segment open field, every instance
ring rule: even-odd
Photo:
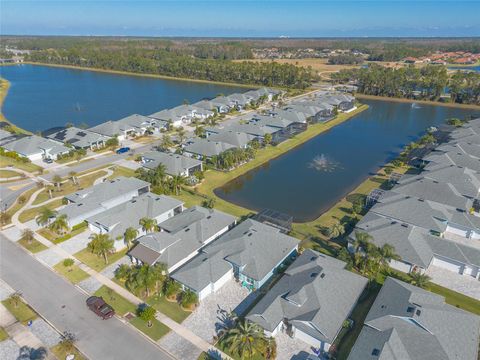
[[[0,170],[0,179],[8,179],[20,176],[23,175],[20,173],[15,172],[17,171],[8,170]]]

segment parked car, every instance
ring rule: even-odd
[[[121,147],[123,148],[119,148],[116,152],[118,154],[122,154],[130,151],[130,148],[128,147]]]
[[[44,158],[43,161],[44,162],[48,164],[54,163],[52,162],[54,161],[50,158]]]
[[[104,320],[108,319],[114,316],[115,312],[113,308],[104,301],[102,297],[92,296],[86,300],[86,303],[90,310],[92,311]]]

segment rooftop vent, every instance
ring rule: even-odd
[[[323,273],[319,276],[323,279],[325,277],[325,273]]]
[[[420,316],[421,314],[421,310],[417,310],[416,313],[417,316]]]
[[[372,351],[372,356],[379,356],[380,354],[380,350],[376,348],[375,347]]]
[[[315,273],[311,273],[310,277],[313,278],[317,277],[318,275],[318,273],[314,272]]]

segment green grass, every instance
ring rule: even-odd
[[[109,265],[117,261],[125,255],[128,249],[124,249],[108,256],[108,264],[105,264],[104,258],[91,253],[89,249],[86,248],[74,254],[77,259],[84,263],[94,270],[99,272]]]
[[[63,265],[63,261],[60,262],[54,266],[55,271],[56,271],[70,281],[71,283],[76,284],[85,279],[89,277],[89,275],[75,264],[71,266],[67,267]]]
[[[107,286],[103,285],[101,288],[96,291],[94,295],[97,296],[102,297],[107,303],[113,307],[118,316],[123,316],[129,312],[135,314],[136,310],[136,306]]]
[[[53,243],[58,244],[70,239],[75,236],[83,232],[88,228],[87,223],[82,223],[82,226],[76,228],[71,230],[71,232],[62,236],[60,236],[54,232],[47,228],[43,228],[38,230],[37,233],[41,235]]]
[[[113,179],[117,178],[121,176],[128,177],[134,177],[135,175],[135,171],[131,169],[121,166],[114,165],[116,166],[112,167],[113,171],[112,175],[109,176],[108,179]]]
[[[29,172],[33,173],[34,172],[41,171],[42,169],[41,167],[36,165],[32,163],[20,161],[4,156],[0,155],[0,167],[2,168],[12,166],[15,168],[23,170]]]
[[[18,245],[19,244],[32,253],[37,253],[39,252],[47,249],[47,246],[34,239],[30,242],[30,243],[23,239],[21,239],[18,241]]]
[[[149,337],[153,340],[157,341],[167,334],[170,330],[169,328],[157,320],[155,318],[152,322],[152,327],[148,328],[147,322],[137,317],[130,321],[130,323]]]
[[[437,284],[429,283],[426,289],[432,292],[440,295],[445,297],[445,301],[449,304],[456,307],[475,314],[480,315],[480,301],[451,290],[438,285]]]
[[[15,177],[19,177],[23,174],[13,171],[9,170],[0,170],[0,178],[5,179],[7,179]]]
[[[7,214],[11,217],[10,218],[17,212],[26,204],[24,203],[19,203],[18,200],[19,196],[13,205],[7,210]],[[26,200],[26,202],[37,189],[35,188],[31,188],[33,189],[28,190],[21,194]],[[10,223],[11,223],[11,221],[7,222]]]
[[[50,350],[57,359],[61,360],[65,359],[67,355],[72,354],[74,355],[74,359],[77,360],[85,360],[86,358],[80,353],[78,349],[74,348],[70,351],[67,352],[61,345],[62,344],[59,344],[55,346],[50,348]]]
[[[1,302],[13,316],[20,322],[24,323],[25,325],[28,321],[36,319],[38,316],[34,310],[32,309],[25,303],[21,300],[19,300],[17,306],[10,300],[12,299],[7,299]]]
[[[73,183],[70,179],[63,183],[58,190],[56,186],[52,192],[52,196],[55,197],[64,196],[72,193],[80,189],[83,189],[92,186],[95,180],[107,174],[108,173],[102,170],[91,174],[83,176],[78,178],[78,185],[73,184]],[[33,202],[32,205],[40,204],[50,199],[48,190],[46,189],[39,193]]]
[[[5,331],[3,327],[0,327],[0,342],[1,342],[8,339],[9,337],[8,333]]]
[[[24,223],[33,219],[35,219],[40,212],[42,208],[46,207],[52,210],[54,210],[62,205],[62,199],[57,199],[43,206],[27,209],[20,213],[19,217],[19,221],[23,223]]]
[[[184,310],[181,307],[177,302],[171,302],[167,300],[165,296],[153,296],[147,300],[147,303],[153,307],[158,311],[163,313],[175,321],[179,323],[183,322],[191,313]]]

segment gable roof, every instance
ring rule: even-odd
[[[191,153],[208,157],[221,154],[223,152],[230,149],[235,148],[233,145],[218,141],[213,141],[206,139],[199,138],[195,138],[188,144],[184,148],[185,151]]]
[[[48,152],[51,154],[56,154],[67,153],[71,150],[65,146],[61,143],[35,135],[18,138],[3,145],[6,150],[16,152],[21,155],[28,157],[37,154]]]
[[[58,141],[63,143],[67,143],[80,148],[85,148],[90,146],[95,143],[107,141],[108,137],[105,136],[86,129],[82,129],[74,127],[68,127],[48,135],[47,138]]]
[[[160,164],[164,165],[166,169],[166,173],[170,175],[178,175],[193,167],[199,166],[203,163],[201,161],[193,158],[178,154],[166,153],[157,151],[153,151],[142,154],[142,157],[144,160],[143,166],[150,169],[156,169]]]

